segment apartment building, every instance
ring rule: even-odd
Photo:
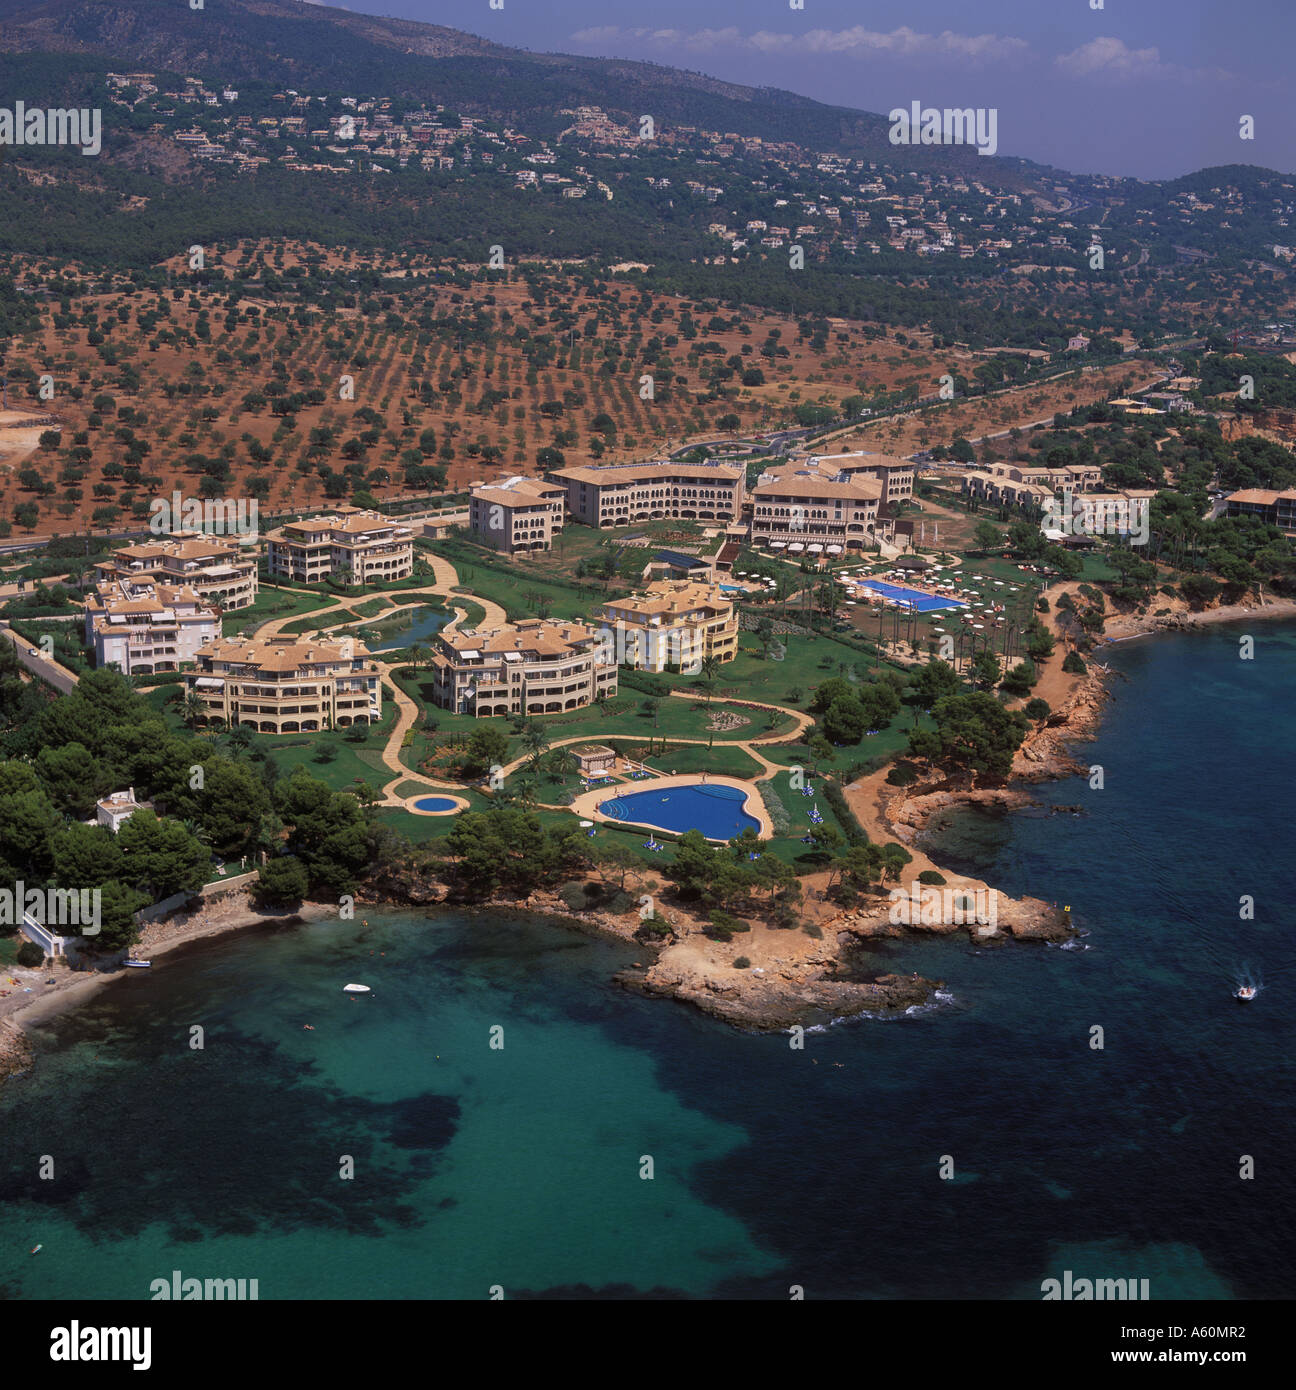
[[[645,592],[608,602],[599,611],[599,617],[613,629],[618,663],[658,673],[672,667],[697,670],[705,657],[725,662],[735,659],[738,647],[739,618],[733,602],[717,584],[684,580],[664,580],[647,585]]]
[[[1073,492],[1087,491],[1102,486],[1102,470],[1099,464],[1053,466],[1035,465],[1008,462],[993,464],[988,471],[995,476],[1017,482],[1027,482],[1062,490],[1069,489]]]
[[[85,644],[94,649],[96,669],[115,666],[126,675],[178,670],[180,664],[193,662],[199,649],[220,634],[220,616],[216,608],[199,597],[192,588],[167,586],[148,579],[119,579],[102,585],[84,602]]]
[[[814,467],[808,462],[792,463],[763,473],[752,490],[750,530],[752,544],[795,555],[835,555],[849,549],[864,549],[890,533],[894,523],[881,515],[885,484],[873,477],[842,475],[829,464]]]
[[[1011,478],[1001,473],[981,470],[970,470],[962,476],[961,489],[964,494],[999,506],[1015,506],[1027,508],[1045,508],[1054,497],[1054,490],[1046,483]]]
[[[240,537],[182,533],[162,539],[124,546],[96,565],[97,582],[100,587],[122,580],[147,581],[172,587],[192,589],[199,598],[227,612],[251,606],[259,593],[256,554],[241,543]]]
[[[643,464],[583,466],[553,470],[546,475],[549,481],[565,487],[567,512],[587,525],[606,528],[663,518],[680,518],[734,522],[739,519],[744,498],[745,469],[730,464],[657,462]]]
[[[609,653],[603,632],[576,621],[529,619],[487,630],[444,630],[436,635],[432,661],[434,702],[441,707],[479,717],[550,713],[587,707],[601,697],[614,697],[617,689],[617,664]]]
[[[470,523],[473,533],[481,542],[508,554],[550,550],[555,536],[562,532],[565,510],[566,488],[557,483],[517,476],[493,483],[476,485],[470,497]]]
[[[1254,515],[1267,524],[1279,527],[1287,537],[1296,536],[1296,490],[1245,489],[1231,494],[1225,499],[1225,513],[1231,517]]]
[[[265,733],[312,732],[335,727],[377,722],[381,715],[382,697],[380,669],[361,640],[350,637],[327,642],[283,638],[270,640],[218,638],[198,650],[196,670],[186,676],[186,690],[197,695],[204,707],[203,722],[223,721],[227,725],[245,723]]]
[[[404,579],[414,572],[413,534],[410,529],[376,512],[345,508],[334,514],[315,517],[285,524],[267,535],[269,573],[305,583],[321,582],[330,575],[348,576],[352,583]]]
[[[883,484],[882,502],[897,503],[912,497],[915,483],[916,465],[910,460],[883,454],[857,451],[845,454],[812,456],[806,461],[843,478],[872,478]]]

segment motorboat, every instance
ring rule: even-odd
[[[1255,985],[1240,985],[1235,992],[1234,997],[1241,1001],[1246,1001],[1253,1000],[1259,991]]]
[[[344,986],[344,992],[355,993],[366,993],[371,992],[370,987],[356,983],[349,983]]]

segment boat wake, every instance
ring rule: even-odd
[[[1235,972],[1233,994],[1235,998],[1244,1001],[1254,1000],[1265,987],[1263,980],[1259,973],[1245,965]]]

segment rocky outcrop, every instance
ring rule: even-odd
[[[0,1081],[7,1076],[28,1070],[34,1064],[34,1056],[29,1042],[23,1030],[8,1020],[0,1020]]]
[[[807,960],[802,967],[778,970],[730,970],[707,973],[661,961],[641,971],[625,970],[615,978],[623,987],[645,995],[678,999],[734,1026],[755,1031],[784,1031],[795,1025],[810,1026],[849,1016],[895,1014],[929,1001],[940,984],[917,976],[883,975],[864,983],[832,978],[829,972],[836,963],[835,953],[829,948],[818,961]]]

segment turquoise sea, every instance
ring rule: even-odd
[[[960,939],[877,944],[860,965],[920,971],[946,981],[940,1004],[894,1021],[856,1020],[809,1034],[804,1052],[781,1037],[743,1035],[677,1004],[622,993],[609,979],[637,950],[509,915],[394,913],[229,937],[177,951],[40,1029],[38,1066],[0,1091],[0,1297],[145,1298],[157,1277],[257,1278],[261,1298],[471,1298],[567,1295],[785,1298],[796,1284],[811,1298],[1038,1298],[1045,1277],[1149,1278],[1153,1298],[1296,1295],[1296,1098],[1291,997],[1296,988],[1296,861],[1287,809],[1296,775],[1296,628],[1257,624],[1255,660],[1240,661],[1235,629],[1127,643],[1107,651],[1121,675],[1101,735],[1080,756],[1104,769],[1101,791],[1079,778],[1038,789],[1038,806],[1013,814],[960,813],[933,832],[941,853],[1005,888],[1068,903],[1087,934],[1075,949],[1015,945],[979,951]],[[1263,986],[1251,1005],[1230,997],[1248,975]],[[349,980],[373,986],[367,997],[342,993]],[[1242,896],[1255,899],[1254,921],[1238,916]]]

